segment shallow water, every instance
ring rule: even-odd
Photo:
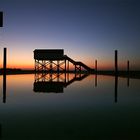
[[[89,140],[87,139],[108,140],[117,140],[140,139],[140,133],[139,135],[140,125],[140,79],[130,79],[128,86],[128,78],[117,78],[116,81],[119,82],[115,84],[115,77],[111,76],[101,76],[90,75],[86,76],[82,75],[67,74],[57,75],[49,75],[43,76],[31,74],[25,74],[23,75],[6,75],[6,94],[3,95],[3,78],[1,75],[0,78],[1,99],[0,106],[0,139],[4,140],[27,139],[25,140],[38,139],[48,140],[61,139],[77,139],[82,139]]]

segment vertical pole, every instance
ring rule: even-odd
[[[129,61],[127,61],[127,72],[129,75],[129,69],[130,71],[129,66]]]
[[[127,61],[127,85],[129,88],[129,80],[130,82],[129,76],[129,72],[130,70],[129,65],[129,61]]]
[[[57,73],[59,73],[59,60],[57,60]]]
[[[117,103],[117,99],[118,89],[118,52],[119,51],[115,50],[115,103]]]
[[[97,60],[95,60],[95,70],[97,73]]]
[[[4,52],[3,63],[3,69],[6,73],[6,63],[7,59],[6,61],[7,55],[7,48],[4,48]]]
[[[66,58],[65,60],[65,73],[66,71]]]
[[[68,63],[67,68],[68,73],[69,71],[69,60],[68,62],[67,65]]]
[[[36,58],[35,60],[35,73],[36,71]]]
[[[118,52],[119,51],[115,50],[115,72],[116,76],[118,73]]]
[[[52,72],[52,60],[50,60],[50,72]]]
[[[4,52],[3,63],[3,103],[7,102],[6,101],[6,64],[7,52],[7,48],[4,48]]]

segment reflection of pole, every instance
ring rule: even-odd
[[[97,74],[95,74],[95,87],[97,87]]]
[[[6,73],[4,71],[3,78],[3,103],[6,103]]]
[[[69,71],[67,74],[67,82],[69,82]]]
[[[75,65],[75,73],[76,71],[76,63]]]
[[[118,89],[118,77],[119,76],[115,75],[115,103],[117,103],[117,99]]]

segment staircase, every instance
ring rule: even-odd
[[[73,64],[73,65],[78,66],[83,68],[89,72],[91,72],[95,70],[93,69],[92,69],[85,64],[81,62],[77,61],[75,61],[66,55],[64,55],[64,59],[67,60]]]

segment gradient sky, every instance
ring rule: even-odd
[[[0,29],[0,57],[1,55],[0,63],[2,67],[2,52],[4,47],[8,47],[8,66],[14,68],[34,68],[33,50],[39,48],[47,49],[60,48],[64,49],[66,54],[74,59],[74,60],[81,61],[94,68],[94,62],[96,58],[98,60],[98,64],[100,69],[109,69],[113,68],[114,64],[114,51],[116,48],[119,52],[119,62],[120,68],[124,68],[128,59],[130,62],[131,69],[135,69],[140,70],[140,4],[139,0],[0,0],[0,11],[4,11],[4,27]]]

